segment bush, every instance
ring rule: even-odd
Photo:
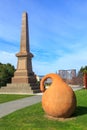
[[[5,64],[0,63],[0,87],[3,86],[7,85],[6,84],[11,82],[11,79],[14,74],[15,69],[14,66],[9,63]]]

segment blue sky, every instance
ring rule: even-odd
[[[32,60],[33,70],[36,74],[41,75],[53,72],[54,73],[59,70],[62,69],[77,69],[77,71],[83,66],[87,65],[87,0],[42,0],[11,0],[0,0],[0,62],[4,63],[8,63],[8,62],[16,66],[17,64],[17,59],[15,56],[16,53],[19,52],[20,42],[21,28],[21,24],[22,14],[25,10],[28,14],[29,22],[29,24],[30,49],[33,54],[34,54],[34,58]]]

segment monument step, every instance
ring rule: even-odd
[[[18,93],[18,94],[21,93],[21,94],[28,93],[32,93],[33,95],[33,90],[29,89],[24,88],[26,89],[21,89],[9,88],[1,88],[0,91],[0,93],[15,93],[13,94]]]
[[[12,84],[7,84],[7,88],[8,86],[10,87],[14,86],[12,87],[25,87],[23,86],[27,87],[30,87],[30,84],[24,83],[15,84],[17,83],[10,83]]]
[[[35,86],[31,87],[30,84],[26,84],[25,83],[21,84],[6,84],[8,85],[0,88],[0,94],[1,92],[4,93],[39,93],[40,91],[39,87],[37,86]]]
[[[24,91],[28,92],[29,91],[34,91],[32,90],[27,88],[23,89],[25,88],[18,89],[12,88],[2,88],[1,87],[0,92],[4,91],[2,92],[6,91],[4,92],[14,92],[23,91],[24,93]]]
[[[40,93],[41,92],[40,89],[37,89],[33,90],[33,93]]]
[[[14,89],[18,88],[16,89],[20,88],[18,89],[23,88],[26,89],[24,88],[29,89],[39,89],[39,85],[38,87],[36,83],[36,86],[35,84],[29,85],[31,84],[26,84],[22,83],[24,84],[7,84],[7,87],[12,88],[16,88]]]

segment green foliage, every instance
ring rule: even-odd
[[[43,111],[41,103],[36,104],[22,109],[15,112],[4,117],[0,119],[0,129],[3,130],[12,130],[10,129],[15,130],[87,130],[87,100],[86,102],[87,96],[87,91],[83,89],[84,90],[80,90],[75,92],[77,100],[77,107],[75,112],[72,117],[71,117],[66,120],[61,120],[63,121],[58,120],[50,119],[47,118],[44,111]]]
[[[83,67],[81,67],[80,72],[85,73],[87,73],[87,66]]]
[[[81,76],[85,73],[87,73],[87,66],[83,67],[81,67],[78,73],[78,76]]]
[[[9,63],[5,64],[0,63],[0,86],[2,86],[6,85],[6,84],[11,82],[11,78],[13,75],[15,70],[14,66],[13,66],[10,64]]]

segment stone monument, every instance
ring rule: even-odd
[[[7,84],[7,87],[3,87],[6,88],[1,91],[10,92],[15,93],[13,92],[20,93],[39,92],[40,90],[38,85],[37,84],[36,76],[33,71],[32,68],[32,59],[33,55],[30,51],[29,35],[28,32],[28,15],[25,11],[22,16],[22,26],[21,37],[20,48],[20,52],[16,54],[17,58],[18,58],[17,69],[14,74],[14,77],[12,78],[12,82],[11,84]]]
[[[31,53],[30,52],[29,36],[28,31],[28,16],[26,12],[24,12],[22,18],[22,26],[21,39],[20,48],[20,52],[15,55],[19,58],[18,59],[17,69],[15,73],[14,72],[14,77],[12,79],[12,83],[28,83],[32,84],[32,83],[36,82],[36,77],[33,71],[32,70],[32,60],[33,54]]]

